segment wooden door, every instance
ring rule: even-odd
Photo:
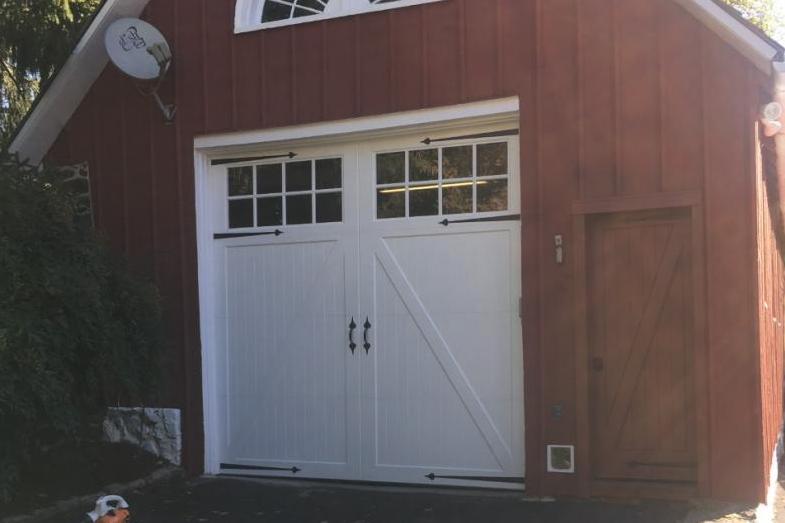
[[[694,319],[690,215],[688,210],[666,210],[609,215],[593,218],[588,222],[587,269],[589,355],[592,435],[592,470],[595,478],[658,481],[696,481],[693,323]]]

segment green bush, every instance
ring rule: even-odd
[[[60,180],[60,174],[54,169],[33,169],[11,157],[0,155],[0,502],[11,499],[18,476],[37,449],[80,438],[103,416],[107,405],[122,403],[145,404],[155,399],[162,339],[160,298],[154,286],[130,274],[125,265],[78,215],[78,200]]]

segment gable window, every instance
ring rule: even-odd
[[[434,2],[443,0],[236,0],[235,32],[239,33],[294,24],[384,10]]]

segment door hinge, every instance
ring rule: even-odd
[[[518,315],[520,319],[523,319],[523,301],[522,297],[519,297],[518,304]]]

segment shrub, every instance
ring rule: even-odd
[[[161,312],[158,294],[154,286],[132,275],[124,264],[78,215],[78,200],[61,181],[58,171],[51,169],[34,169],[6,155],[0,157],[0,501],[9,500],[22,469],[38,449],[83,437],[104,413],[107,405],[118,403],[145,403],[152,400],[156,390],[161,342]]]

